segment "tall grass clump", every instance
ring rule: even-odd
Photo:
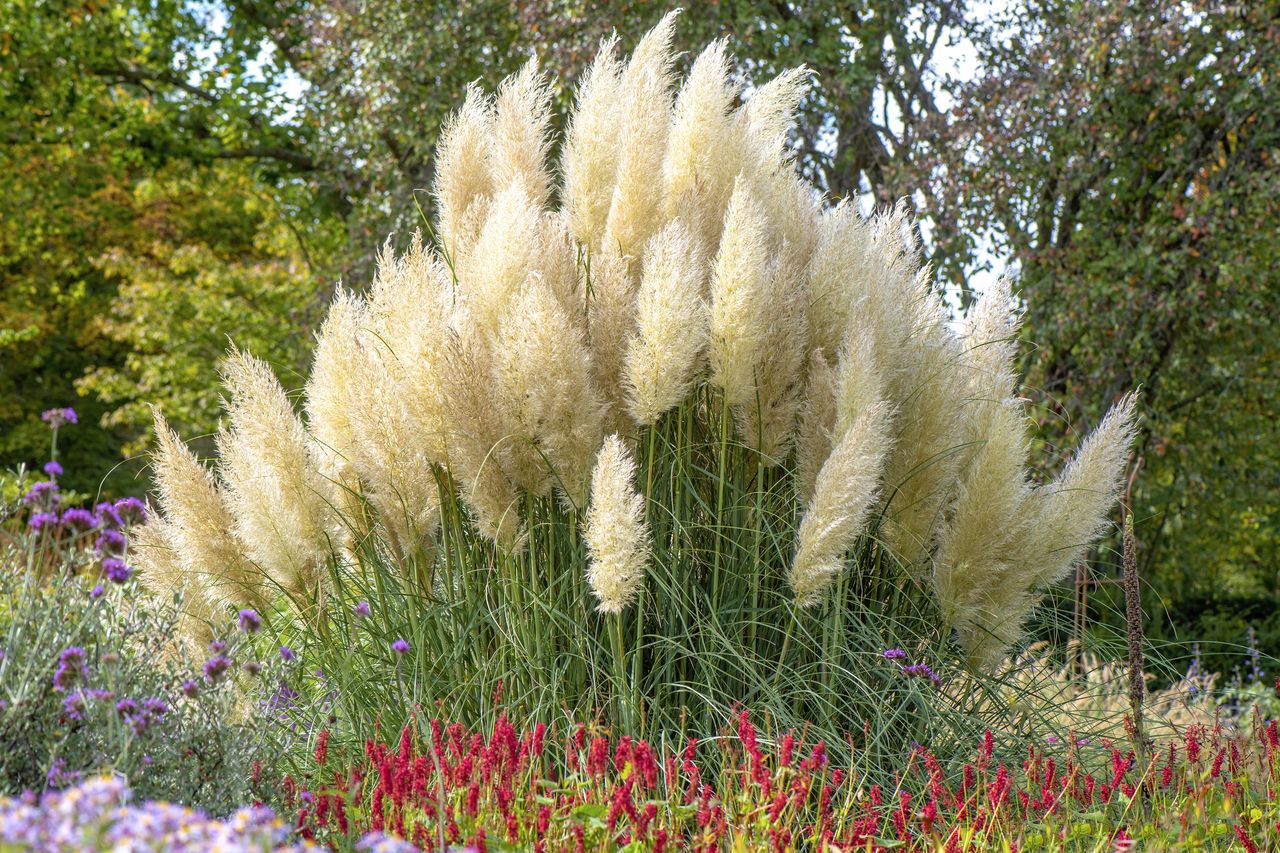
[[[865,219],[849,203],[830,204],[795,171],[786,139],[810,75],[798,68],[746,94],[735,80],[724,42],[710,44],[677,83],[669,15],[624,58],[610,38],[582,79],[563,140],[550,137],[551,89],[533,61],[489,94],[474,86],[444,129],[437,153],[432,231],[397,254],[388,247],[366,292],[339,291],[320,333],[300,416],[265,364],[233,350],[223,371],[228,415],[213,472],[189,455],[160,424],[155,561],[142,552],[143,571],[180,581],[189,598],[227,608],[265,599],[291,602],[296,619],[276,624],[309,640],[338,706],[371,726],[418,702],[440,701],[457,716],[478,719],[499,682],[509,709],[602,713],[631,733],[715,729],[736,702],[767,711],[781,727],[810,721],[830,737],[868,726],[887,743],[972,736],[988,698],[940,702],[934,684],[965,662],[980,670],[1001,662],[1042,589],[1061,577],[1107,523],[1134,428],[1133,398],[1121,400],[1054,480],[1033,477],[1026,417],[1014,372],[1019,316],[1007,283],[993,287],[959,328],[938,295],[902,206]]]

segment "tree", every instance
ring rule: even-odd
[[[304,149],[311,130],[284,122],[287,110],[272,79],[257,62],[260,37],[219,33],[211,18],[186,3],[168,2],[127,4],[15,0],[0,9],[0,315],[0,436],[0,464],[39,463],[46,452],[47,431],[39,421],[40,410],[74,403],[82,416],[73,441],[64,442],[69,485],[92,492],[119,457],[120,446],[137,447],[146,430],[142,399],[177,407],[176,417],[208,432],[217,421],[209,377],[177,362],[179,353],[207,364],[220,354],[227,336],[262,335],[262,324],[294,316],[325,286],[330,209],[310,178],[316,167]],[[299,358],[297,331],[275,329],[261,343],[283,360]],[[129,481],[136,468],[112,476],[105,488],[118,491],[146,485]],[[234,294],[257,299],[261,316],[237,308]],[[173,343],[192,330],[184,322],[202,331],[181,348]],[[164,374],[163,388],[145,384],[146,376]]]

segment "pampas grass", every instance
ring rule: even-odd
[[[829,727],[856,725],[882,695],[868,669],[881,649],[904,644],[935,661],[994,667],[1020,638],[1025,615],[1106,527],[1133,432],[1133,398],[1122,400],[1057,477],[1039,486],[1014,370],[1019,312],[1002,282],[957,326],[921,260],[915,229],[902,206],[864,219],[850,203],[832,206],[795,173],[786,139],[810,75],[796,68],[742,96],[722,41],[701,52],[682,86],[674,79],[670,15],[625,59],[611,37],[580,83],[559,162],[550,163],[550,85],[532,60],[490,95],[473,86],[443,131],[437,157],[435,244],[415,238],[403,254],[385,251],[367,293],[340,291],[320,332],[302,420],[265,363],[232,349],[223,372],[228,394],[215,478],[162,425],[157,456],[157,536],[204,577],[210,609],[282,590],[300,607],[299,625],[325,638],[334,670],[362,671],[339,611],[352,594],[378,598],[385,623],[416,650],[408,701],[476,702],[474,679],[502,680],[522,702],[584,710],[620,702],[625,727],[676,726],[691,713],[705,728],[735,700]],[[901,721],[897,733],[923,740],[953,712],[920,698],[943,717]],[[355,713],[372,714],[379,697],[352,681],[339,692]]]

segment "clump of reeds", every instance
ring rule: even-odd
[[[1030,471],[1028,427],[1014,372],[1019,315],[1006,283],[992,288],[957,329],[920,257],[913,226],[901,206],[865,219],[847,202],[832,206],[794,170],[786,137],[810,78],[799,68],[744,94],[721,41],[706,47],[677,87],[669,14],[625,59],[610,38],[580,83],[557,164],[549,161],[551,90],[533,61],[490,94],[474,86],[443,130],[436,158],[434,239],[385,253],[367,293],[340,292],[320,333],[302,421],[264,364],[233,350],[224,370],[230,424],[220,435],[216,474],[188,456],[161,424],[155,540],[170,543],[205,594],[229,605],[282,592],[306,605],[327,585],[338,599],[376,575],[379,595],[394,589],[420,637],[423,692],[452,693],[449,666],[472,665],[544,699],[591,704],[626,695],[636,718],[697,699],[768,702],[819,718],[848,715],[860,656],[908,641],[941,655],[953,635],[976,666],[1001,661],[1042,589],[1062,576],[1106,525],[1134,427],[1133,397],[1121,399],[1058,477],[1038,486]]]

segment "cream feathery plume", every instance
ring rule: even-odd
[[[140,584],[153,595],[164,601],[178,595],[180,602],[178,641],[186,641],[192,654],[199,654],[214,637],[212,626],[224,620],[236,602],[215,602],[202,578],[188,570],[186,561],[181,558],[173,525],[155,512],[148,512],[148,522],[131,530],[129,537],[129,557],[137,569]]]
[[[756,371],[768,344],[772,309],[769,259],[766,242],[766,223],[763,210],[741,181],[735,186],[724,225],[724,232],[712,270],[709,359],[713,384],[723,390],[726,404],[734,408],[754,403],[756,398]]]
[[[734,130],[731,112],[738,88],[732,83],[725,39],[719,39],[707,46],[695,61],[677,97],[663,166],[664,208],[666,219],[680,218],[699,239],[708,258],[716,253],[721,236],[724,216],[741,163],[741,140]]]
[[[833,442],[838,442],[853,425],[856,419],[873,405],[884,399],[884,382],[877,365],[872,342],[869,337],[861,337],[851,334],[840,348],[834,378],[834,416],[832,430]],[[892,418],[892,406],[886,416]]]
[[[599,256],[591,259],[589,270],[588,318],[592,369],[596,384],[607,404],[606,432],[625,432],[631,422],[626,414],[623,375],[627,348],[637,321],[637,307],[638,283],[629,270],[626,261],[606,246]]]
[[[618,110],[626,107],[621,94],[622,65],[616,55],[618,39],[616,34],[601,41],[596,57],[576,89],[575,104],[568,126],[560,162],[563,176],[562,198],[573,236],[590,251],[598,252],[611,205],[620,154],[618,135],[621,127]]]
[[[949,328],[950,318],[948,310],[933,286],[931,269],[923,267],[910,278],[912,321],[906,336],[899,333],[898,361],[896,374],[881,372],[890,379],[888,393],[893,395],[898,433],[886,470],[886,497],[888,504],[883,532],[888,547],[907,565],[920,568],[933,547],[964,456],[963,418],[967,387],[961,345]]]
[[[363,515],[360,504],[360,485],[356,467],[361,441],[352,422],[352,415],[359,410],[356,404],[363,378],[361,369],[366,359],[360,340],[361,329],[365,322],[365,304],[363,299],[344,289],[339,289],[319,330],[311,371],[305,386],[305,408],[310,432],[315,440],[322,474],[330,481],[330,500],[340,512],[340,522],[345,528],[356,523]]]
[[[498,192],[517,182],[523,185],[531,203],[539,210],[548,202],[552,183],[546,160],[550,145],[551,99],[552,93],[546,77],[539,73],[536,58],[530,58],[520,71],[504,80],[499,86],[496,97],[489,158],[492,184]]]
[[[667,13],[660,22],[643,37],[621,77],[617,120],[620,124],[618,144],[621,152],[603,240],[624,259],[638,259],[646,242],[662,225],[662,196],[653,190],[654,176],[661,173],[671,120],[673,67],[672,39],[678,10]]]
[[[619,613],[635,599],[643,587],[647,562],[651,552],[650,533],[644,517],[644,500],[635,487],[636,463],[617,434],[606,438],[596,458],[591,483],[591,502],[584,521],[584,538],[588,551],[587,580],[599,602],[598,609],[606,613]]]
[[[887,406],[876,404],[864,411],[840,440],[819,471],[813,495],[802,518],[798,532],[798,548],[787,578],[800,607],[810,607],[820,604],[844,567],[844,556],[854,545],[864,529],[867,518],[876,503],[888,442],[889,419]]]
[[[792,159],[787,144],[787,136],[795,122],[795,116],[800,104],[808,94],[812,71],[803,65],[785,71],[756,89],[740,110],[737,123],[751,141],[749,152],[756,170],[761,176],[778,171]]]
[[[562,212],[548,212],[542,216],[539,224],[536,268],[575,327],[585,337],[587,332],[586,297],[577,259],[577,248],[567,223],[568,216]]]
[[[639,425],[652,425],[664,413],[680,404],[690,393],[709,338],[709,322],[703,298],[704,265],[695,239],[681,221],[675,219],[650,240],[645,252],[637,303],[637,323],[626,353],[624,380],[628,411]]]
[[[443,358],[437,343],[448,321],[449,272],[416,234],[410,248],[398,258],[389,249],[382,254],[363,320],[362,345],[354,356],[350,417],[361,439],[352,451],[353,464],[396,555],[402,558],[426,543],[438,524],[439,495],[433,464],[444,459],[446,410],[437,384]]]
[[[516,552],[524,546],[524,535],[519,510],[519,493],[506,472],[513,466],[510,460],[510,436],[493,394],[488,346],[470,321],[463,316],[441,339],[446,368],[441,375],[441,383],[448,414],[448,431],[445,457],[448,471],[458,485],[471,512],[471,519],[480,533],[508,552]]]
[[[838,205],[823,212],[817,228],[815,246],[809,262],[808,279],[808,319],[813,342],[829,358],[834,358],[848,331],[864,289],[858,286],[867,273],[864,268],[869,242],[868,229],[852,203],[842,200]]]
[[[492,341],[497,332],[499,320],[537,262],[541,213],[523,183],[517,180],[510,184],[494,198],[474,250],[459,271],[459,294],[467,311],[486,341]]]
[[[1108,516],[1120,494],[1126,463],[1137,432],[1137,396],[1130,392],[1115,404],[1097,427],[1085,440],[1077,454],[1060,475],[1043,489],[1043,501],[1038,513],[1036,541],[1025,544],[1038,565],[1033,579],[1039,585],[1053,583],[1062,578],[1108,525]]]
[[[433,196],[436,202],[438,234],[448,255],[456,261],[466,255],[478,236],[487,202],[494,189],[487,161],[487,153],[493,133],[493,100],[473,82],[468,88],[463,105],[447,119],[442,128],[435,150],[435,175],[433,181]]]
[[[509,413],[516,432],[513,476],[522,487],[535,494],[543,494],[556,485],[575,507],[585,506],[591,472],[591,461],[603,437],[604,404],[591,381],[590,355],[584,340],[543,279],[535,274],[529,278],[504,318],[493,355],[493,379],[500,405]]]
[[[166,541],[175,553],[183,573],[197,579],[213,600],[229,607],[238,604],[261,606],[266,602],[261,571],[249,563],[244,552],[244,545],[235,535],[235,520],[212,472],[191,452],[157,409],[153,411],[156,447],[152,454],[153,474],[158,504],[164,516]]]
[[[1008,558],[1011,543],[1023,542],[1027,538],[1025,505],[1032,492],[1026,465],[1030,448],[1023,400],[1014,396],[1016,380],[1013,370],[1019,314],[1014,310],[1008,283],[1002,279],[988,290],[969,313],[964,322],[964,364],[969,391],[961,423],[961,466],[956,497],[941,535],[934,565],[934,582],[945,617],[954,625],[960,625],[964,613],[985,594],[985,587],[990,583],[993,565]]]
[[[754,367],[755,391],[753,398],[735,408],[735,422],[746,444],[759,452],[763,464],[769,467],[781,464],[789,455],[795,436],[796,423],[802,398],[805,355],[808,344],[802,297],[804,264],[785,240],[772,263],[768,278],[769,290],[761,302],[766,308],[761,317],[764,345],[759,349]]]
[[[796,460],[794,481],[797,497],[801,505],[806,505],[812,497],[819,470],[831,452],[836,418],[836,373],[820,350],[816,348],[810,352],[805,388],[804,401],[800,411],[796,445]]]
[[[232,426],[220,429],[217,439],[220,456],[220,472],[227,489],[227,502],[234,520],[237,537],[244,543],[249,557],[281,588],[295,594],[309,593],[320,583],[331,549],[332,509],[326,497],[328,486],[318,469],[313,448],[282,387],[266,363],[233,347],[222,365],[223,382],[229,396],[224,401]]]
[[[1071,463],[1052,483],[1033,490],[1015,517],[1007,520],[1004,526],[1015,534],[1009,537],[1001,559],[982,568],[982,585],[971,593],[952,618],[973,666],[988,669],[996,667],[1021,633],[1026,614],[1036,603],[1044,587],[1063,578],[1107,525],[1107,517],[1120,492],[1125,465],[1136,430],[1136,397],[1130,393],[1118,402],[1086,440]]]
[[[1014,364],[1017,352],[1017,337],[1022,318],[1021,312],[1014,302],[1009,281],[1001,277],[987,289],[966,316],[962,328],[965,363],[971,373],[969,384],[973,389],[975,398],[985,400],[1000,400],[1013,395],[1017,382]]]

